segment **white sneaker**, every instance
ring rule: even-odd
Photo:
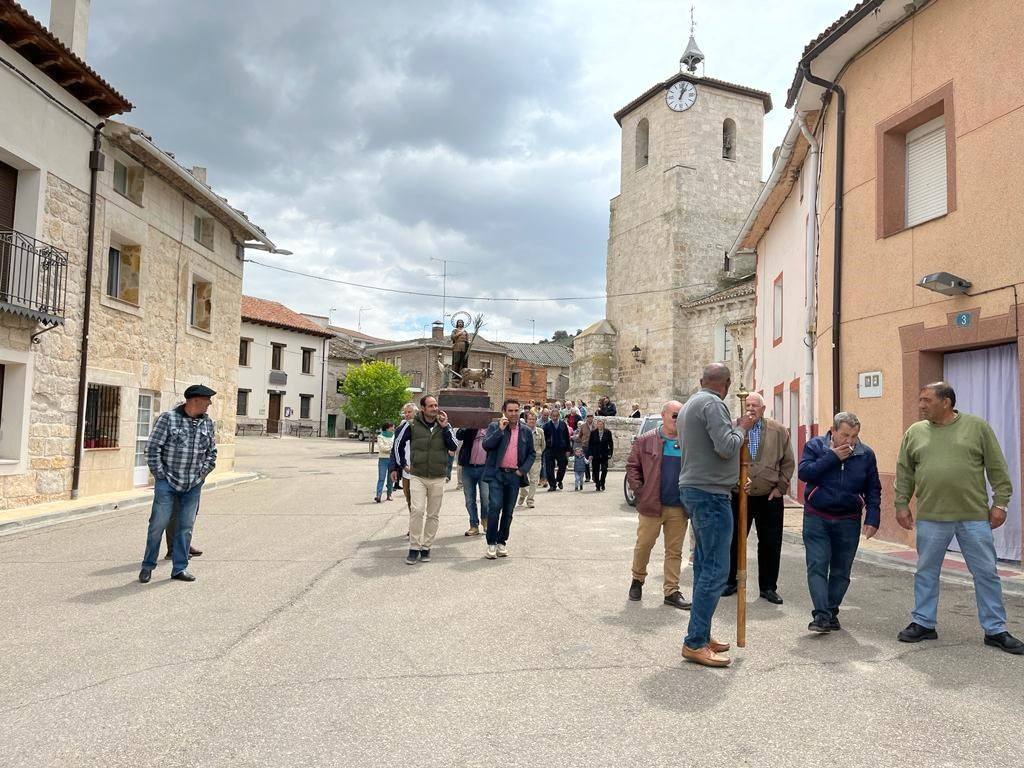
[[[507,557],[508,555],[507,546],[504,544],[497,544],[497,557]]]
[[[487,550],[485,556],[488,559],[495,559],[497,556],[497,547],[494,545],[488,545]]]

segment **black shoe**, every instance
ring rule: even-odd
[[[642,598],[642,594],[643,582],[633,579],[628,593],[629,600],[634,601],[640,601]]]
[[[139,581],[144,584],[149,582],[151,578],[152,570],[150,569],[144,568],[140,570],[139,577]],[[986,640],[987,643],[987,637]]]
[[[564,488],[563,484],[564,483],[560,482],[558,484],[558,489],[561,490]]]
[[[736,594],[738,590],[738,586],[735,584],[727,584],[723,590],[721,594],[722,597],[726,597],[731,596]]]
[[[557,491],[557,487],[555,486],[549,486],[547,490],[547,492],[555,492]]]
[[[913,622],[903,630],[897,636],[898,641],[908,643],[914,643],[929,639],[938,639],[937,633],[934,628],[928,628]]]
[[[829,626],[831,631],[839,631],[842,629],[839,621],[837,616],[833,616],[829,622]]]
[[[170,550],[169,549],[163,559],[168,560],[172,559],[172,551]]]
[[[420,549],[420,562],[430,562],[431,560],[430,549]]]
[[[984,644],[990,646],[997,647],[1008,653],[1016,655],[1024,655],[1024,643],[1011,635],[1009,632],[1005,631],[996,635],[985,635],[984,640]]]
[[[406,563],[411,565],[417,563],[419,558],[420,550],[410,549],[408,554],[405,560]]]
[[[820,616],[813,619],[808,626],[808,630],[816,633],[825,634],[831,632],[831,623],[830,619]]]
[[[680,592],[676,591],[670,595],[664,597],[664,603],[683,610],[690,610],[691,606],[690,602],[686,600]]]
[[[774,590],[762,590],[760,593],[760,597],[775,605],[780,605],[784,602],[780,595]]]
[[[170,579],[183,581],[188,582],[194,582],[196,579],[196,577],[188,571],[184,570],[172,575]]]
[[[189,551],[189,557],[201,556],[204,552],[193,547],[190,544]]]

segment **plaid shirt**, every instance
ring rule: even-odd
[[[756,459],[759,451],[763,425],[763,420],[758,420],[758,422],[752,427],[748,433],[749,445],[749,451],[751,459]]]
[[[150,472],[158,479],[166,479],[174,490],[185,492],[200,484],[215,467],[217,454],[214,422],[205,414],[196,418],[188,417],[182,405],[172,410],[162,413],[158,418],[147,444],[147,461]]]

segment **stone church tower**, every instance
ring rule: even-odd
[[[763,117],[772,107],[769,93],[695,74],[696,64],[704,59],[691,35],[679,74],[653,86],[614,115],[621,128],[621,174],[619,195],[611,200],[606,270],[606,317],[576,338],[570,395],[591,402],[604,393],[610,395],[625,415],[631,402],[638,401],[644,411],[657,411],[663,401],[672,397],[686,398],[698,385],[700,370],[710,360],[711,339],[699,344],[688,327],[687,304],[731,285],[724,269],[724,256],[761,188]]]

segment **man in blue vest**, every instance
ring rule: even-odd
[[[514,510],[520,488],[527,479],[535,457],[534,436],[531,430],[519,421],[519,402],[514,399],[506,399],[502,408],[503,414],[497,422],[492,422],[483,441],[483,447],[488,453],[484,477],[489,484],[489,489],[486,537],[487,543],[486,559],[508,556],[507,543]]]

